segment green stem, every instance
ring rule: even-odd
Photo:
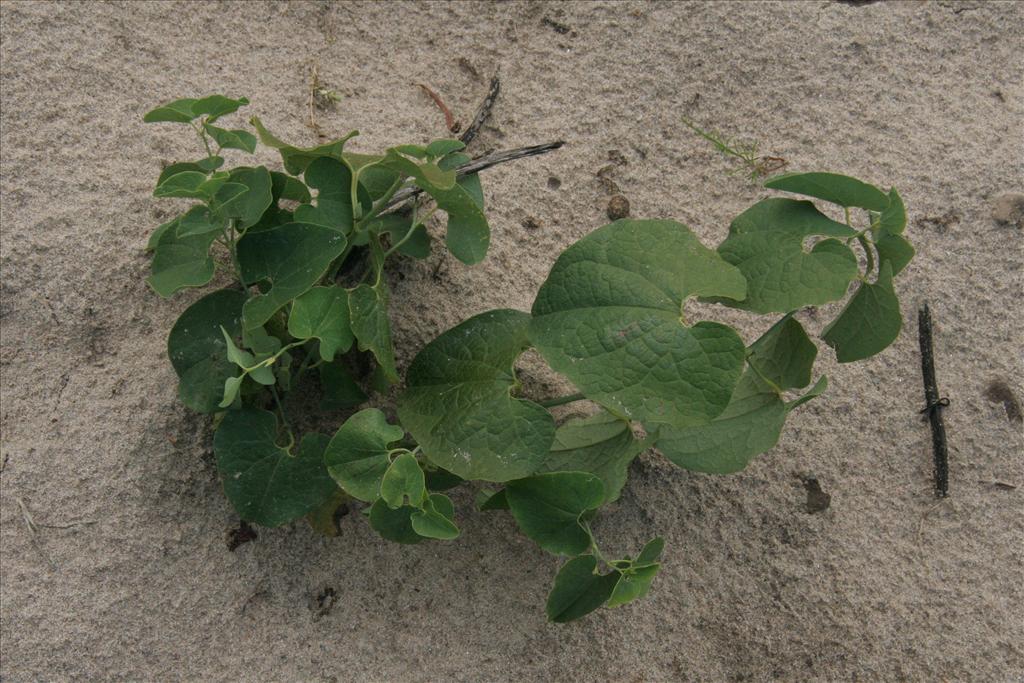
[[[385,209],[392,198],[402,186],[406,179],[400,175],[392,184],[388,189],[372,206],[369,212],[360,220],[356,222],[355,227],[356,230],[363,228],[369,221],[375,218]]]
[[[874,259],[873,248],[869,245],[866,236],[862,235],[857,238],[865,253],[866,257],[866,267],[865,276],[869,276],[874,270],[875,263]]]
[[[272,394],[279,412],[282,422],[288,432],[289,438],[289,443],[286,450],[290,449],[295,443],[294,433],[288,420],[275,385],[271,385],[270,388]]]
[[[586,398],[583,394],[578,392],[570,395],[539,401],[536,403],[545,408],[550,408],[582,400]]]
[[[203,144],[205,148],[208,158],[212,158],[214,154],[211,149],[206,135],[204,130],[199,126],[192,121],[190,124],[196,132]]]

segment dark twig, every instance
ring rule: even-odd
[[[498,152],[477,158],[455,170],[458,177],[476,173],[500,164],[525,158],[540,155],[557,149],[565,145],[563,140],[544,144]],[[390,210],[408,201],[422,192],[420,188],[410,187],[397,192],[389,203],[387,208]]]
[[[927,302],[919,310],[919,339],[922,362],[922,369],[926,406],[922,411],[930,422],[932,434],[936,496],[942,498],[948,496],[948,451],[942,409],[949,405],[949,398],[940,398],[936,379],[932,338],[932,322]]]
[[[460,137],[459,140],[468,146],[475,138],[483,125],[490,116],[493,105],[500,91],[500,83],[499,78],[496,74],[491,80],[488,93],[478,110],[471,124]]]

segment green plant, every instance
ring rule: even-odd
[[[397,407],[398,426],[377,408],[365,408],[348,417],[332,437],[311,431],[297,442],[284,406],[313,368],[318,368],[325,410],[350,409],[365,403],[368,391],[399,379],[388,324],[384,261],[396,252],[421,258],[430,248],[422,223],[435,209],[389,212],[391,200],[419,187],[448,215],[447,247],[467,264],[483,259],[489,238],[478,178],[454,172],[468,160],[454,140],[396,147],[374,156],[345,152],[345,139],[305,150],[283,143],[252,118],[257,134],[216,128],[212,123],[246,102],[216,97],[172,102],[149,113],[145,120],[189,123],[205,143],[206,158],[163,170],[155,195],[200,200],[154,234],[152,287],[164,295],[210,282],[216,267],[208,249],[218,242],[238,283],[204,296],[186,310],[170,332],[168,348],[186,406],[219,416],[213,446],[227,497],[244,520],[274,527],[306,516],[316,528],[330,532],[332,514],[345,501],[363,501],[370,526],[384,538],[404,544],[458,537],[454,505],[444,491],[467,482],[487,482],[477,493],[480,510],[508,510],[523,533],[554,555],[567,556],[548,599],[547,616],[559,623],[643,597],[659,569],[663,542],[655,537],[634,557],[608,558],[600,551],[589,524],[600,507],[619,498],[632,460],[652,445],[681,468],[720,474],[741,470],[758,454],[775,446],[788,413],[826,389],[825,376],[812,383],[817,349],[794,313],[843,298],[854,281],[858,289],[822,335],[842,363],[867,358],[891,344],[902,324],[892,280],[914,255],[902,234],[907,220],[900,196],[845,176],[823,173],[788,174],[771,179],[766,187],[817,198],[842,208],[843,222],[831,219],[809,201],[778,197],[761,200],[736,218],[716,251],[705,247],[684,225],[668,220],[621,220],[597,229],[560,254],[529,312],[494,310],[474,316],[429,342],[410,363]],[[578,389],[578,393],[536,402],[522,396],[514,364],[531,347]],[[733,328],[712,321],[687,322],[685,305],[693,298],[781,318],[749,346]],[[280,152],[286,174],[253,166],[221,171],[220,147],[253,151],[257,138]],[[598,412],[557,425],[549,409],[586,398]],[[367,382],[352,373],[361,352],[368,352],[377,370]],[[854,227],[851,208],[865,209],[864,227]],[[863,251],[863,270],[851,245]]]

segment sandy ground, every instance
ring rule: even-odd
[[[1024,438],[1001,402],[988,399],[993,381],[1022,397],[1022,228],[991,217],[999,195],[1021,191],[1024,5],[997,2],[712,4],[515,3],[487,4],[29,3],[0,4],[2,71],[2,579],[2,680],[493,681],[1017,681],[1024,680]],[[601,517],[597,531],[611,549],[628,553],[657,532],[667,539],[666,565],[648,600],[565,627],[546,624],[542,606],[558,562],[515,533],[507,516],[470,513],[471,491],[457,496],[464,535],[455,543],[407,548],[383,543],[356,514],[345,517],[341,537],[325,540],[302,523],[271,531],[230,553],[224,537],[237,524],[214,475],[209,422],[176,404],[174,375],[164,355],[165,334],[194,292],[164,302],[145,286],[147,234],[175,205],[149,197],[161,162],[196,156],[195,140],[171,126],[143,126],[140,115],[159,101],[217,91],[247,96],[270,127],[291,141],[314,142],[306,122],[309,73],[315,61],[322,81],[344,97],[336,111],[318,115],[328,134],[360,128],[362,150],[443,134],[443,118],[413,82],[429,83],[467,121],[499,67],[505,88],[476,151],[565,138],[562,152],[490,171],[485,179],[494,236],[490,258],[472,269],[442,256],[396,268],[393,319],[403,367],[424,341],[471,314],[495,307],[527,308],[558,251],[603,223],[608,197],[596,175],[616,149],[625,160],[612,174],[638,216],[682,219],[712,245],[725,236],[729,219],[765,194],[679,124],[681,114],[761,144],[796,168],[841,171],[901,189],[919,256],[901,279],[906,332],[886,354],[856,366],[839,366],[821,353],[833,388],[791,420],[780,445],[738,476],[714,477],[681,471],[652,453],[640,459],[621,501]],[[936,350],[951,445],[951,498],[937,508],[931,491],[930,436],[918,413],[923,403],[914,311],[927,298],[937,319]],[[833,499],[829,511],[809,515],[800,475],[813,474]],[[735,317],[749,339],[764,323]],[[832,309],[807,322],[819,331]]]

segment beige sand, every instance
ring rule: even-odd
[[[1021,191],[1024,6],[997,2],[712,4],[514,3],[489,4],[5,3],[2,18],[2,650],[2,680],[619,681],[1024,680],[1024,439],[1002,404],[985,398],[993,379],[1022,396],[1022,230],[991,218],[998,195]],[[468,315],[498,306],[526,309],[558,250],[605,222],[606,194],[595,175],[615,149],[628,161],[612,176],[631,201],[633,215],[682,219],[711,245],[724,237],[729,219],[764,194],[680,125],[680,113],[751,140],[800,169],[834,169],[901,189],[919,257],[901,279],[906,332],[886,354],[857,366],[837,366],[826,348],[820,368],[833,380],[829,393],[793,418],[779,446],[738,476],[713,477],[683,472],[651,453],[638,462],[622,499],[599,520],[598,533],[614,551],[629,552],[657,532],[667,537],[666,565],[648,600],[565,627],[545,623],[542,605],[558,562],[516,534],[507,516],[471,514],[471,493],[457,495],[464,533],[457,542],[408,548],[386,544],[353,514],[336,540],[318,537],[303,523],[267,532],[231,553],[224,536],[236,523],[212,468],[209,424],[176,403],[174,377],[164,355],[165,334],[194,293],[163,301],[146,287],[145,237],[175,206],[148,196],[161,162],[196,156],[196,141],[173,126],[143,126],[140,115],[160,100],[218,91],[251,97],[251,109],[288,140],[314,142],[305,122],[308,78],[314,60],[323,82],[345,98],[319,121],[329,134],[361,128],[363,150],[440,135],[444,119],[413,82],[430,83],[466,121],[487,89],[483,80],[500,67],[505,88],[477,151],[565,138],[562,152],[489,172],[485,180],[494,232],[493,252],[473,269],[441,257],[396,268],[393,318],[403,366],[427,339]],[[928,429],[918,414],[922,400],[914,311],[926,297],[935,311],[940,386],[950,398],[951,499],[934,507]],[[808,515],[800,475],[810,473],[833,498],[828,512]],[[764,324],[733,315],[749,338]],[[819,331],[832,309],[806,321]]]

